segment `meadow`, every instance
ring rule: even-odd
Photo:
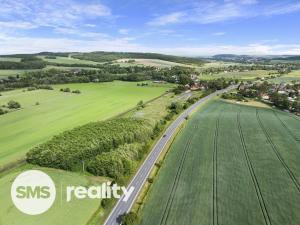
[[[143,66],[151,66],[161,68],[168,68],[174,66],[183,66],[185,67],[190,66],[190,65],[179,63],[163,60],[157,59],[118,59],[120,60],[116,60],[115,63],[120,65],[121,66],[136,66],[134,65]],[[128,60],[134,60],[134,62],[130,62],[129,64]]]
[[[98,199],[75,199],[70,202],[66,202],[66,186],[84,186],[86,187],[94,185],[99,185],[104,182],[108,181],[108,179],[100,177],[87,176],[83,174],[68,172],[60,170],[39,167],[30,165],[26,165],[15,170],[9,173],[4,176],[0,177],[0,199],[1,197],[0,206],[1,209],[0,214],[0,224],[13,224],[36,225],[41,225],[39,224],[48,225],[58,224],[69,225],[78,225],[87,224],[89,220],[98,209],[101,201]],[[56,186],[56,200],[51,208],[46,212],[40,215],[34,216],[27,215],[21,212],[14,206],[10,196],[10,189],[13,181],[18,174],[24,170],[28,170],[29,169],[38,169],[48,174],[54,182]]]
[[[24,157],[25,153],[31,148],[50,139],[53,136],[65,130],[94,121],[104,120],[115,116],[136,106],[140,100],[147,101],[159,96],[167,91],[172,86],[168,84],[143,86],[145,87],[137,86],[136,82],[128,82],[114,81],[116,82],[100,83],[72,84],[54,85],[54,90],[44,90],[24,91],[22,89],[6,92],[2,92],[2,96],[0,96],[0,105],[4,105],[10,100],[18,101],[23,108],[0,116],[0,125],[1,129],[0,138],[0,167],[6,164]],[[62,88],[68,88],[72,90],[80,90],[81,94],[68,93],[59,91]]]
[[[298,161],[300,154],[299,142],[300,138],[300,120],[293,115],[276,110],[228,103],[221,101],[214,101],[197,111],[189,120],[185,128],[179,133],[167,155],[158,174],[154,179],[154,183],[142,208],[142,225],[183,224],[217,224],[224,225],[233,224],[280,225],[284,224],[297,225],[300,221],[300,197],[299,193],[300,169]]]
[[[79,59],[68,57],[64,57],[56,56],[56,58],[54,59],[47,58],[44,56],[38,56],[41,58],[45,61],[47,62],[63,64],[87,64],[96,65],[101,63],[97,62],[96,62],[88,60]]]

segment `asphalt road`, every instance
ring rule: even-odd
[[[186,117],[191,113],[199,106],[210,99],[217,95],[236,88],[236,86],[231,86],[225,89],[217,91],[201,99],[192,105],[181,114],[167,129],[163,135],[158,141],[143,163],[134,177],[130,183],[127,188],[134,187],[134,190],[130,196],[127,202],[122,201],[124,196],[119,199],[116,205],[111,212],[104,224],[105,225],[118,225],[117,219],[121,215],[127,212],[129,212],[139,193],[147,179],[155,163],[159,157],[161,152],[163,151],[164,147],[169,141],[176,130],[185,120]]]

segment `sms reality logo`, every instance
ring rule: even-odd
[[[54,183],[50,177],[45,173],[41,171],[35,170],[29,170],[18,175],[14,181],[11,188],[11,197],[14,204],[20,211],[26,214],[31,215],[38,215],[43,213],[47,211],[53,204],[55,200],[56,194],[56,189]]]
[[[56,194],[56,190],[55,185],[52,179],[45,173],[41,171],[37,170],[29,170],[18,175],[14,181],[11,188],[11,197],[14,204],[20,211],[26,214],[31,215],[38,215],[43,213],[50,209],[53,204],[55,200]],[[126,202],[129,198],[134,190],[134,187],[130,187],[130,190],[123,186],[121,187],[116,184],[111,185],[110,181],[98,186],[92,186],[88,188],[81,186],[66,186],[66,201],[69,202],[75,197],[75,199],[83,199],[87,198],[94,199],[104,199],[115,198],[119,199],[124,194],[122,201]],[[63,191],[61,189],[61,194]]]

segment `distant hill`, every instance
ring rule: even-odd
[[[174,62],[178,63],[189,64],[194,64],[201,65],[206,62],[203,59],[187,57],[183,57],[170,55],[161,54],[153,53],[145,53],[123,52],[105,52],[99,51],[101,52],[82,53],[72,54],[72,57],[75,58],[93,61],[99,62],[103,62],[112,61],[125,58],[138,59],[157,59]]]

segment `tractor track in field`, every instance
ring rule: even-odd
[[[213,160],[213,225],[218,225],[218,204],[217,199],[218,201],[217,190],[217,158],[218,144],[219,126],[220,115],[219,115],[216,121],[216,124],[214,136],[214,141]]]
[[[281,125],[285,128],[290,135],[295,141],[300,142],[300,141],[292,132],[286,125],[274,110],[273,111],[273,112],[276,118],[280,121]]]
[[[249,156],[247,147],[245,141],[240,121],[240,110],[237,114],[237,125],[241,142],[245,157],[248,169],[250,173],[252,181],[254,185],[256,193],[259,203],[265,222],[266,225],[270,225],[272,224],[271,221],[263,196],[261,192],[261,188],[260,187],[251,161]]]
[[[294,175],[293,173],[285,162],[282,157],[278,151],[276,146],[273,142],[267,130],[263,125],[261,120],[259,116],[258,109],[256,109],[256,117],[259,124],[262,130],[266,137],[268,142],[272,148],[277,157],[281,163],[284,167],[289,176],[295,185],[298,191],[300,192],[300,186],[298,181]]]
[[[172,206],[175,195],[178,185],[182,172],[182,171],[185,161],[187,154],[190,148],[190,146],[193,136],[191,136],[188,140],[181,158],[181,160],[174,180],[166,206],[164,210],[163,215],[160,221],[160,225],[165,225],[167,222],[170,212],[171,206]]]

